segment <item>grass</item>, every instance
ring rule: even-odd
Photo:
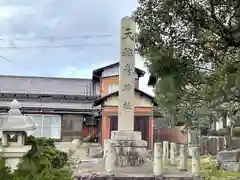
[[[217,161],[215,161],[209,157],[205,157],[201,158],[200,162],[201,174],[203,177],[207,177],[207,180],[240,180],[240,172],[228,172],[220,169],[215,166],[216,162]]]
[[[229,172],[219,169],[215,166],[216,163],[214,159],[209,156],[203,156],[202,158],[201,156],[200,162],[201,176],[206,178],[204,179],[207,180],[240,180],[240,172]],[[188,171],[191,172],[191,168],[192,160],[190,159],[188,159]],[[172,167],[178,167],[178,165],[176,166],[166,165],[165,163],[164,167],[167,169],[169,169]]]

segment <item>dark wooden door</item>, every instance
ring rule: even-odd
[[[111,131],[117,131],[118,129],[118,116],[109,116],[109,137],[111,137]]]
[[[134,123],[134,131],[140,131],[142,134],[142,140],[144,140],[148,142],[149,145],[149,117],[147,116],[135,116]]]
[[[61,136],[62,136],[61,140],[66,142],[70,142],[74,139],[79,138],[81,136],[83,120],[83,116],[77,115],[63,115],[62,120],[62,131]]]
[[[149,145],[149,117],[147,116],[135,116],[134,123],[134,131],[140,131],[142,134],[142,140],[144,140],[148,142]],[[115,131],[118,130],[118,117],[116,116],[110,116],[109,119],[109,137],[111,137],[111,131]]]

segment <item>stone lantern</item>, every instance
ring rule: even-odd
[[[10,106],[9,105],[10,111],[9,109],[8,114],[2,117],[2,121],[0,127],[1,132],[2,130],[2,144],[0,148],[1,148],[2,155],[5,160],[5,166],[9,166],[12,170],[15,170],[20,160],[31,148],[31,146],[26,146],[25,143],[26,135],[27,135],[26,131],[31,131],[37,128],[32,118],[29,117],[22,114],[20,110],[21,106],[21,105],[17,100],[13,100]],[[10,139],[11,135],[16,136],[16,141],[11,143]]]

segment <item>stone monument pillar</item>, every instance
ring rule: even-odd
[[[120,131],[130,131],[130,132],[134,131],[134,111],[135,89],[134,91],[135,83],[135,41],[134,36],[136,32],[136,25],[134,21],[130,17],[126,17],[121,20],[120,51],[121,55],[120,55],[119,78],[119,101],[118,110],[119,114],[118,115],[119,119],[118,123],[118,127]]]
[[[0,129],[1,130],[3,135],[2,141],[2,145],[0,148],[1,153],[2,151],[2,155],[5,160],[5,166],[9,166],[13,172],[15,170],[22,157],[31,149],[31,146],[25,146],[26,131],[30,131],[35,130],[36,126],[33,120],[29,117],[22,115],[21,110],[20,112],[21,105],[16,101],[18,100],[13,100],[10,106],[10,109],[7,116],[3,116],[3,119],[1,124]],[[15,142],[10,142],[10,136],[13,135],[17,136],[17,138]]]
[[[121,167],[128,166],[133,166],[137,165],[142,164],[147,156],[147,141],[142,141],[141,132],[134,131],[134,112],[135,90],[135,41],[136,25],[131,17],[124,17],[121,21],[120,49],[120,56],[119,79],[119,88],[118,121],[118,131],[111,131],[111,140],[105,141],[108,143],[112,143],[115,148],[116,156],[116,165]],[[103,145],[107,147],[107,145]]]

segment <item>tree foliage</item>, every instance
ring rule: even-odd
[[[192,124],[194,118],[198,120],[203,119],[203,123],[209,122],[225,113],[235,121],[238,120],[240,84],[240,61],[239,57],[240,37],[240,1],[236,0],[204,0],[200,1],[196,0],[138,0],[139,6],[132,16],[140,29],[137,38],[137,49],[139,54],[146,59],[146,64],[151,74],[158,78],[158,82],[155,90],[157,99],[162,110],[168,114],[173,121],[183,120]]]

